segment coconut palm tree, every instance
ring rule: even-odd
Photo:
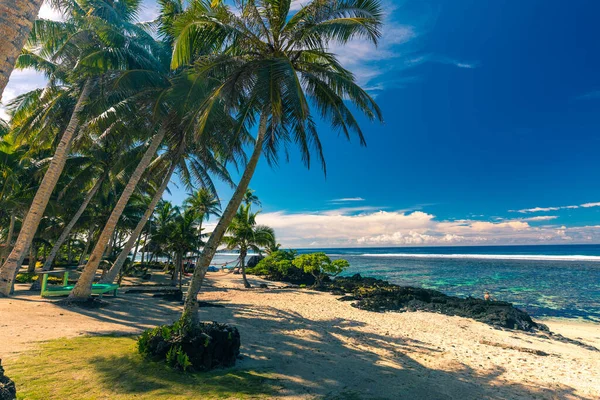
[[[380,111],[373,99],[357,84],[353,74],[342,66],[329,48],[333,45],[342,45],[355,38],[365,38],[376,44],[380,36],[383,15],[380,0],[311,0],[294,14],[290,9],[291,0],[251,0],[235,2],[235,11],[222,1],[196,1],[174,22],[175,35],[172,69],[191,65],[198,80],[204,79],[219,82],[209,97],[206,109],[214,102],[223,101],[237,114],[239,126],[257,126],[254,148],[236,189],[222,216],[203,249],[189,288],[182,319],[197,321],[197,295],[208,267],[226,230],[231,223],[243,199],[262,153],[269,162],[276,163],[281,150],[286,154],[289,143],[296,143],[306,165],[310,166],[312,149],[325,169],[322,150],[313,114],[314,110],[338,132],[349,138],[353,132],[357,135],[361,144],[365,143],[362,131],[347,103],[352,103],[356,109],[371,119],[382,119]]]
[[[130,166],[129,160],[136,160],[139,152],[138,148],[128,146],[125,139],[130,139],[126,136],[110,135],[105,134],[93,140],[87,140],[85,144],[78,146],[78,154],[66,162],[75,164],[76,174],[70,179],[69,183],[62,188],[58,196],[64,198],[66,192],[86,192],[77,209],[56,241],[44,263],[43,270],[46,271],[50,269],[61,247],[70,235],[82,215],[106,179],[113,179],[122,174],[127,174],[127,170]]]
[[[230,140],[235,120],[228,115],[220,102],[213,102],[209,112],[203,114],[198,118],[196,110],[205,102],[206,94],[210,92],[211,82],[196,82],[190,86],[189,73],[184,70],[171,72],[167,71],[159,70],[138,70],[124,72],[117,81],[122,93],[130,96],[129,101],[135,101],[134,105],[138,106],[141,97],[152,105],[153,110],[159,110],[162,129],[168,133],[165,137],[168,150],[158,158],[165,160],[169,166],[155,176],[161,176],[162,182],[139,223],[110,270],[103,278],[103,282],[111,281],[116,278],[135,242],[167,187],[173,173],[177,170],[182,181],[189,187],[203,186],[215,193],[211,175],[232,183],[224,163],[233,159],[241,152],[241,141],[249,136],[245,130],[234,136],[235,142]],[[181,2],[170,0],[162,0],[160,17],[151,25],[156,25],[164,48],[170,48],[173,38],[170,32],[174,16],[182,9]],[[168,61],[166,65],[170,64],[170,52],[161,53]],[[76,296],[81,298],[90,291],[88,290]],[[89,269],[93,268],[93,264],[89,264]]]
[[[156,64],[156,60],[146,56],[147,52],[144,45],[150,41],[143,37],[143,32],[130,23],[135,16],[139,4],[135,2],[106,2],[102,0],[93,0],[82,3],[66,2],[70,14],[67,21],[36,21],[30,35],[30,45],[37,48],[37,53],[26,50],[19,60],[21,67],[33,67],[47,74],[51,87],[58,82],[66,84],[71,88],[70,92],[77,100],[68,124],[62,135],[50,164],[24,220],[16,242],[7,260],[0,269],[0,294],[8,295],[12,289],[14,278],[31,243],[49,200],[62,172],[75,135],[79,127],[83,109],[94,90],[98,88],[98,76],[111,70],[134,68],[148,68],[148,64]]]
[[[259,207],[263,206],[262,205],[262,204],[258,197],[254,193],[255,191],[249,188],[245,192],[243,202],[245,205],[249,205],[253,204],[258,206]]]
[[[241,206],[227,230],[227,234],[223,238],[223,242],[229,250],[239,250],[239,264],[242,274],[244,286],[249,289],[251,286],[246,277],[245,268],[245,261],[249,250],[255,251],[260,255],[263,248],[270,246],[275,242],[275,235],[273,229],[267,226],[256,224],[256,216],[258,212],[253,214],[250,210],[251,204]]]
[[[184,202],[184,207],[194,209],[201,218],[199,229],[202,230],[202,220],[208,220],[211,215],[220,216],[220,202],[215,193],[204,187],[203,187],[191,193],[190,193]]]
[[[183,272],[183,258],[188,252],[197,251],[201,244],[198,223],[202,220],[202,216],[197,211],[187,208],[182,211],[178,210],[174,219],[168,226],[168,247],[175,255],[175,269],[172,277],[175,282],[179,276],[179,285],[181,289],[181,280]]]
[[[43,2],[42,0],[26,0],[28,1],[4,2],[0,16],[0,47],[2,51],[0,58],[0,98],[1,98],[17,59],[28,37],[30,31],[34,22],[37,17]]]

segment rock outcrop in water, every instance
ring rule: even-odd
[[[411,287],[398,286],[385,281],[373,278],[363,278],[359,273],[351,277],[339,277],[323,286],[319,289],[345,296],[339,300],[354,301],[353,306],[357,308],[377,312],[394,311],[398,312],[411,311],[425,311],[469,318],[497,327],[531,332],[536,331],[548,331],[547,326],[534,322],[527,313],[514,307],[511,303],[498,301],[489,301],[469,297],[465,298],[450,296],[434,290]]]
[[[0,362],[0,400],[12,400],[16,399],[16,390],[15,383],[10,379],[4,375],[4,370],[1,364],[1,359]]]

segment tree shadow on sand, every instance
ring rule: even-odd
[[[560,385],[546,388],[507,382],[504,377],[507,369],[498,365],[485,369],[474,369],[453,359],[431,344],[409,338],[366,332],[360,329],[364,323],[340,318],[321,320],[308,319],[297,313],[283,311],[276,308],[252,304],[223,302],[224,308],[201,308],[201,319],[233,324],[240,330],[242,337],[242,353],[244,358],[234,370],[271,370],[285,388],[274,398],[294,396],[329,399],[474,399],[488,398],[499,399],[534,398],[546,399],[581,398],[571,387]],[[142,329],[172,322],[180,316],[181,305],[158,300],[135,294],[113,299],[110,307],[97,310],[70,309],[93,318],[128,328]],[[121,387],[122,392],[134,395],[145,378],[134,372],[114,375],[109,366],[122,360],[97,360],[97,372],[109,383],[113,380],[132,382]],[[425,366],[412,358],[410,354],[419,354],[436,364],[435,360],[439,359],[440,370]],[[236,288],[216,288],[220,291],[236,290]],[[287,289],[268,289],[271,293]],[[374,353],[372,347],[377,347],[379,351]]]
[[[337,319],[315,321],[304,318],[298,314],[279,310],[274,308],[243,304],[229,304],[225,309],[204,310],[204,318],[235,324],[242,334],[242,351],[245,358],[240,366],[246,368],[268,368],[273,370],[287,389],[288,394],[305,394],[328,399],[472,399],[491,398],[496,399],[535,398],[548,399],[581,398],[574,394],[574,389],[563,385],[550,389],[511,383],[501,380],[506,368],[498,366],[483,373],[463,364],[447,361],[443,370],[429,368],[414,360],[408,354],[420,353],[425,356],[433,358],[442,356],[443,351],[427,343],[404,337],[395,337],[364,332],[357,329],[364,325],[360,322]],[[366,346],[377,346],[381,351],[379,355]],[[452,370],[447,371],[449,362]]]

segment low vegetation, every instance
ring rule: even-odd
[[[39,350],[6,362],[6,367],[17,386],[19,399],[35,400],[68,399],[72,398],[126,400],[133,399],[147,400],[220,399],[227,398],[244,399],[271,398],[278,388],[277,383],[269,373],[251,370],[227,369],[201,373],[184,373],[168,368],[165,364],[147,360],[137,351],[135,337],[81,337],[80,338],[55,340],[45,343]]]
[[[183,371],[206,371],[221,367],[233,367],[239,354],[240,344],[240,336],[237,328],[223,324],[209,323],[187,324],[177,320],[174,324],[160,326],[144,332],[138,340],[138,351],[145,357],[157,361],[163,361],[172,368]]]
[[[269,280],[285,282],[296,284],[316,287],[321,285],[325,282],[329,282],[331,277],[337,276],[350,266],[347,260],[340,259],[332,261],[324,252],[299,255],[295,250],[278,250],[263,259],[254,267],[247,270],[248,273],[264,277]]]

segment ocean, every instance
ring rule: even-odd
[[[577,318],[600,322],[600,245],[546,245],[542,246],[493,246],[437,247],[359,248],[327,249],[300,249],[299,253],[323,251],[333,258],[343,258],[349,261],[351,266],[343,275],[359,274],[386,280],[396,284],[434,289],[450,295],[465,297],[469,296],[483,298],[484,292],[488,291],[494,299],[510,302],[536,317],[552,317]],[[234,255],[221,253],[215,261],[234,259]]]

